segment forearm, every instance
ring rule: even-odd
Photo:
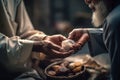
[[[19,36],[23,39],[27,39],[37,41],[41,41],[47,36],[44,32],[36,30],[29,30],[31,31],[26,31],[28,32],[24,33],[21,35]]]

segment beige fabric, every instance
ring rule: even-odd
[[[34,30],[34,28],[33,28],[30,20],[27,13],[22,0],[0,0],[0,63],[5,65],[7,67],[12,70],[19,71],[22,69],[23,69],[27,66],[25,65],[28,59],[30,58],[32,46],[33,46],[33,41],[20,39],[19,37],[16,37],[22,35],[26,32],[30,30]]]

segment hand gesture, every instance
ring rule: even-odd
[[[66,37],[60,34],[56,34],[58,35],[47,36],[44,40],[50,41],[51,42],[59,46],[61,46],[61,44],[63,40],[68,39]]]
[[[74,40],[76,44],[72,47],[76,50],[82,48],[82,46],[86,43],[89,38],[89,35],[87,30],[78,28],[79,29],[75,29],[70,32],[68,38]]]
[[[34,47],[34,51],[42,52],[46,54],[47,56],[55,58],[62,58],[70,56],[73,52],[74,54],[74,50],[64,51],[62,50],[62,46],[61,45],[62,41],[66,39],[64,36],[60,35],[53,35],[51,36],[47,36],[42,43],[42,46],[40,42],[36,43],[35,43]]]

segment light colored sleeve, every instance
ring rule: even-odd
[[[27,39],[25,38],[29,39],[27,38],[31,39],[35,37],[37,37],[35,36],[39,34],[39,39],[43,39],[46,35],[44,32],[36,30],[34,28],[29,17],[24,4],[23,1],[24,0],[22,0],[19,6],[18,5],[18,9],[16,17],[16,21],[18,25],[18,28],[17,35],[20,36],[22,35],[23,37],[23,38]],[[30,35],[26,37],[23,36],[23,35],[27,33],[29,33],[32,32],[34,33]]]
[[[27,13],[26,9],[24,5],[23,0],[21,0],[20,4],[18,6],[16,16],[16,21],[18,25],[18,30],[17,28],[18,32],[17,30],[17,35],[20,35],[27,31],[32,30],[34,29],[29,17]]]
[[[33,44],[33,41],[26,40],[22,40],[18,38],[20,37],[15,37],[9,38],[6,36],[0,33],[0,63],[4,65],[5,67],[13,69],[11,68],[14,68],[15,69],[24,67],[24,65],[27,61],[29,58],[30,57]]]

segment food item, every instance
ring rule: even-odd
[[[65,62],[61,63],[61,66],[66,66],[66,67],[71,63],[68,61],[63,61]]]
[[[68,67],[70,69],[74,69],[75,67],[75,62],[74,64],[73,62],[69,64]]]
[[[45,69],[45,74],[47,71],[47,75],[53,79],[54,80],[55,77],[57,79],[55,80],[60,80],[58,79],[63,80],[61,79],[66,80],[68,77],[68,80],[71,79],[69,80],[74,80],[74,77],[76,80],[83,79],[83,77],[88,78],[86,77],[91,77],[89,76],[93,74],[97,75],[100,75],[100,77],[102,73],[102,76],[108,77],[109,73],[109,70],[106,68],[102,66],[104,65],[100,65],[99,62],[98,63],[95,59],[88,55],[84,56],[84,55],[81,57],[76,58],[78,57],[76,57],[73,59],[74,58],[70,59],[65,59],[62,61],[61,61],[54,63],[47,67],[46,71]],[[80,79],[76,79],[77,77]],[[96,80],[98,80],[97,78]]]
[[[66,75],[68,73],[69,69],[64,66],[60,68],[58,74]]]
[[[60,65],[55,65],[51,67],[53,68],[52,69],[56,72],[58,72],[61,67]]]
[[[53,65],[50,67],[48,72],[50,72],[48,74],[52,76],[55,76],[53,75],[58,76],[71,76],[76,74],[77,73],[78,73],[83,70],[83,64],[82,66],[81,62],[77,61],[78,62],[64,61],[63,62]],[[55,72],[52,72],[53,71]]]
[[[100,68],[101,66],[101,65],[97,63],[94,59],[92,59],[92,58],[88,60],[85,64],[86,67],[96,68]]]
[[[52,76],[55,76],[56,74],[56,72],[54,71],[48,71],[48,74]]]
[[[70,39],[65,39],[67,40],[62,41],[61,45],[64,50],[66,51],[70,50],[70,48],[76,43],[74,41]]]
[[[77,67],[78,67],[82,65],[82,63],[80,62],[74,62],[76,68]]]
[[[82,66],[79,66],[75,68],[72,70],[74,73],[80,72],[82,70]]]
[[[71,63],[67,66],[71,69],[74,69],[76,67],[82,66],[82,63],[80,62],[73,62]]]

